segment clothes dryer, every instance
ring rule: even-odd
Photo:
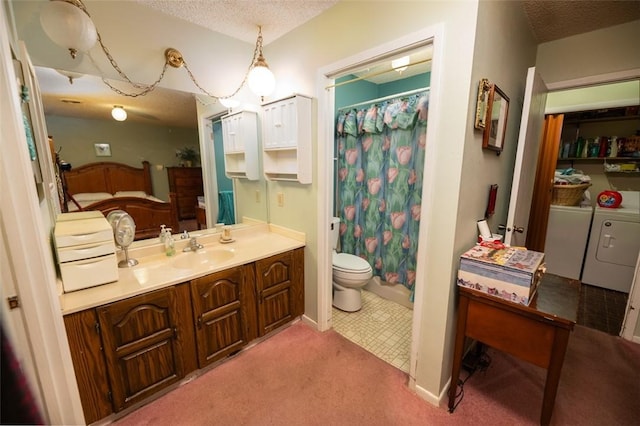
[[[593,219],[582,277],[583,283],[628,293],[633,279],[635,263],[640,249],[640,192],[630,191],[620,191],[622,195],[622,204],[618,209],[595,207]]]
[[[593,206],[571,206],[551,205],[544,248],[546,272],[573,279],[579,280],[581,275],[593,212]]]

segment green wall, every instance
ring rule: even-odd
[[[198,129],[146,125],[130,121],[120,122],[100,120],[89,120],[49,115],[45,117],[48,134],[53,137],[54,142],[61,159],[71,164],[74,168],[91,162],[110,161],[122,163],[141,168],[141,162],[145,160],[151,163],[152,182],[155,196],[167,202],[169,192],[166,166],[178,166],[179,159],[175,155],[176,150],[189,145],[199,151]],[[111,157],[96,157],[94,143],[110,143]]]

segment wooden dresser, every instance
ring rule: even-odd
[[[178,215],[178,220],[190,219],[194,219],[196,216],[197,197],[204,195],[203,186],[202,171],[201,167],[168,167],[167,169],[169,184],[169,190],[176,194],[176,198]]]

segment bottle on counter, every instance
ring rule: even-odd
[[[171,256],[175,255],[175,242],[172,234],[171,233],[172,229],[170,228],[166,228],[165,231],[164,244],[165,252],[166,256]]]

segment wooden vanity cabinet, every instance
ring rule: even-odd
[[[248,264],[221,271],[186,282],[83,311],[65,315],[64,321],[86,423],[93,423],[143,400],[155,393],[178,382],[190,373],[237,352],[257,337],[263,336],[303,314],[304,308],[304,249],[300,248]]]
[[[102,348],[102,340],[96,310],[91,309],[63,316],[70,350],[86,424],[90,424],[111,414],[113,410],[109,380]]]
[[[301,315],[304,311],[304,261],[303,248],[272,256],[255,262],[258,321],[258,330],[259,336],[263,336]]]
[[[188,288],[185,284],[166,288],[106,305],[97,309],[107,368],[111,382],[111,388],[114,411],[119,411],[144,399],[152,394],[181,380],[193,368],[193,329],[191,319],[191,306]]]
[[[191,294],[196,335],[198,362],[200,369],[229,355],[238,351],[256,336],[255,317],[255,298],[253,290],[254,286],[254,275],[252,265],[245,265],[198,278],[191,281]]]

